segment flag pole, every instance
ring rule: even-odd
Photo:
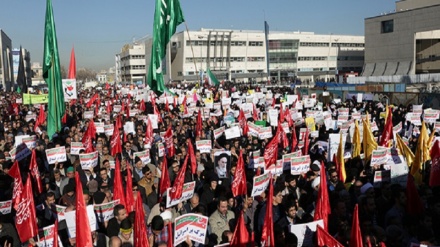
[[[189,32],[189,31],[186,21],[184,22],[188,37],[190,44],[192,54],[193,60],[195,67],[196,72],[198,72],[197,66],[194,55],[193,46]]]

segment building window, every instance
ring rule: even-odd
[[[183,75],[182,71],[178,71],[177,74],[179,76],[183,76]]]
[[[388,20],[386,21],[382,21],[381,24],[381,33],[390,33],[394,31],[394,21],[392,20]]]

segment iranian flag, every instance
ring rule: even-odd
[[[212,72],[208,67],[207,69],[207,73],[209,81],[209,83],[215,86],[218,86],[220,83]]]

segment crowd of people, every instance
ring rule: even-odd
[[[188,85],[178,90],[186,95],[182,103],[182,95],[175,95],[169,100],[149,92],[144,100],[136,100],[136,96],[116,86],[101,90],[87,89],[79,91],[77,100],[66,103],[66,116],[61,130],[51,137],[46,134],[46,121],[35,128],[36,120],[25,116],[32,115],[39,116],[41,108],[16,102],[21,96],[15,93],[1,93],[0,136],[0,203],[13,199],[14,180],[9,173],[15,162],[10,153],[18,145],[17,136],[36,136],[35,155],[42,189],[41,194],[37,189],[38,181],[32,180],[37,223],[39,230],[56,224],[60,242],[64,246],[76,246],[75,238],[71,236],[67,220],[60,218],[60,207],[64,214],[75,210],[77,197],[82,196],[88,206],[112,202],[115,190],[115,163],[119,167],[123,191],[131,177],[133,197],[137,201],[140,195],[145,216],[145,228],[149,246],[172,246],[175,218],[191,213],[208,217],[207,233],[203,243],[187,238],[177,246],[213,246],[230,243],[243,214],[246,231],[239,236],[250,240],[244,246],[261,246],[266,220],[273,220],[273,246],[318,246],[316,233],[299,236],[291,227],[316,221],[315,210],[320,191],[327,190],[330,212],[324,228],[342,246],[353,246],[352,228],[360,227],[363,246],[382,246],[395,247],[427,245],[431,246],[440,245],[440,188],[430,186],[430,163],[426,162],[421,172],[422,182],[416,184],[419,202],[423,207],[419,210],[407,209],[413,202],[408,199],[408,189],[401,183],[393,183],[393,179],[378,182],[375,178],[376,171],[387,170],[386,164],[370,165],[371,157],[352,156],[354,144],[349,135],[345,144],[345,167],[341,168],[330,154],[329,134],[340,134],[341,124],[330,128],[317,120],[311,127],[304,119],[314,115],[309,112],[329,112],[333,121],[337,120],[340,108],[348,109],[350,117],[353,113],[369,114],[369,119],[377,124],[377,130],[371,132],[379,141],[386,124],[386,117],[381,115],[387,106],[379,102],[352,99],[336,100],[329,94],[318,95],[312,107],[293,110],[308,96],[298,94],[295,88],[240,85],[225,83],[219,87]],[[288,123],[288,131],[284,131],[287,145],[279,144],[275,150],[276,160],[280,160],[284,155],[300,151],[302,156],[310,156],[310,162],[306,171],[293,175],[290,168],[275,172],[269,169],[272,164],[262,164],[254,159],[254,154],[259,152],[261,159],[273,138],[259,138],[249,132],[245,134],[239,123],[242,102],[253,103],[251,111],[245,112],[246,122],[270,128],[274,137],[280,123]],[[91,231],[93,246],[135,246],[134,237],[135,213],[132,205],[115,203],[112,216],[105,220],[94,222],[96,230]],[[83,170],[78,154],[71,154],[73,143],[81,142],[92,122],[119,127],[122,150],[113,156],[112,136],[97,132],[93,138],[93,149],[99,153],[98,165]],[[25,242],[21,242],[16,226],[16,211],[13,206],[9,213],[0,213],[0,246],[41,245],[40,236],[35,236]],[[406,114],[412,111],[412,105],[395,105],[390,108],[393,126],[403,124],[397,134],[408,138],[407,146],[415,155],[419,136],[414,123],[407,121]],[[182,180],[185,184],[195,182],[194,192],[191,198],[168,207],[169,196],[161,187],[164,173],[169,175],[170,187]],[[272,184],[257,196],[252,196],[253,178],[268,172],[274,173]],[[237,196],[232,191],[239,162],[243,162],[248,192]],[[49,164],[45,150],[65,146],[67,161]],[[31,154],[17,162],[24,185],[30,175]],[[214,132],[223,126],[228,127],[240,125],[240,135],[229,138],[226,133],[216,136]],[[140,116],[157,116],[157,128],[153,128],[153,138],[146,137],[150,122]],[[163,135],[171,128],[174,152],[171,156]],[[203,152],[195,147],[200,140],[211,140],[210,152]],[[269,111],[275,109],[279,111],[278,124],[272,124]],[[77,195],[75,177],[79,176],[83,190],[82,195]],[[133,153],[149,150],[148,162]],[[359,225],[353,225],[354,209],[357,204]],[[286,104],[288,95],[297,95],[295,102]],[[264,95],[264,99],[247,101],[253,95]],[[128,132],[125,127],[127,122],[133,123],[134,129]],[[301,133],[307,127],[306,136],[315,131],[318,135],[304,137]],[[283,114],[287,111],[294,120],[293,125]],[[86,111],[95,112],[92,118],[83,117]],[[207,102],[217,106],[204,112]],[[194,147],[195,156],[190,158],[189,145]],[[267,206],[272,208],[272,217],[266,216]],[[87,104],[94,94],[99,96],[92,104]],[[231,98],[231,105],[223,105],[225,98]],[[119,112],[114,111],[114,105],[123,105]],[[327,185],[321,189],[322,173]],[[199,108],[204,115],[199,126]],[[186,163],[194,162],[195,157],[196,170]],[[435,132],[435,126],[431,123],[427,128]],[[341,178],[341,169],[345,170],[345,180]],[[136,109],[137,113],[132,116],[127,113]],[[86,146],[78,152],[86,154]],[[187,105],[186,97],[194,99]],[[189,107],[197,110],[188,112]],[[311,239],[307,245],[305,238]]]

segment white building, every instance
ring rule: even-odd
[[[202,29],[198,31],[187,31],[176,33],[172,38],[167,48],[167,56],[162,68],[165,82],[174,81],[199,81],[208,67],[216,75],[219,80],[227,79],[239,82],[276,80],[277,81],[293,81],[296,77],[302,80],[341,81],[348,75],[356,75],[361,72],[364,62],[364,37],[348,35],[319,35],[308,32],[270,32],[266,43],[265,31],[256,31],[213,29]],[[127,71],[128,62],[124,61],[124,57],[128,60],[128,52],[121,52],[120,58],[116,57],[116,68],[120,68],[120,81],[135,81],[124,78],[124,71]],[[147,73],[151,56],[152,39],[145,39],[144,45],[146,70]],[[131,51],[130,46],[126,45],[122,51]],[[135,61],[130,61],[130,67]]]
[[[116,71],[117,81],[121,82],[134,83],[138,81],[143,81],[146,74],[147,73],[145,64],[145,47],[147,36],[138,40],[136,40],[131,44],[127,44],[122,48],[120,53],[116,55],[115,60]]]

